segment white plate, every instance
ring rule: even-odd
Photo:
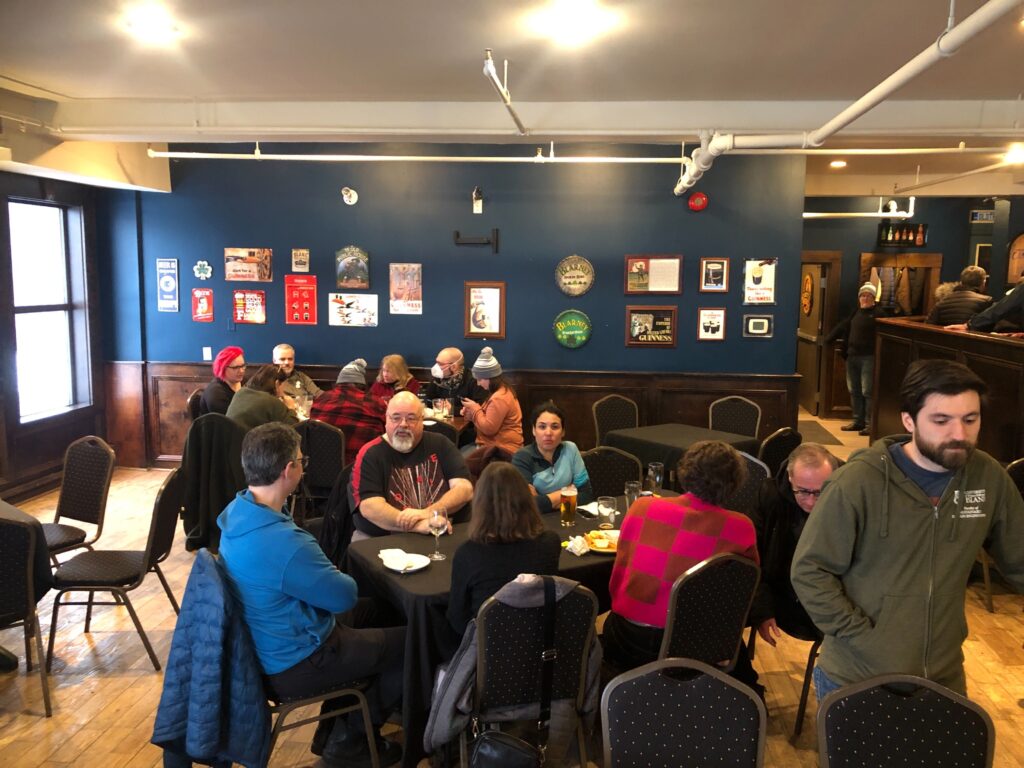
[[[404,567],[393,567],[386,562],[384,562],[385,567],[395,572],[402,573],[412,573],[426,568],[431,562],[427,556],[419,554],[413,554],[411,553],[407,555]]]
[[[424,420],[423,423],[425,425],[435,425],[437,422],[434,420]]]

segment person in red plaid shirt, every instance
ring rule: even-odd
[[[755,530],[750,519],[741,513],[725,509],[721,506],[745,480],[746,470],[742,458],[733,447],[719,441],[702,441],[692,445],[680,460],[677,470],[679,483],[687,492],[676,498],[641,497],[631,505],[622,524],[615,561],[609,586],[612,609],[605,623],[602,642],[606,659],[622,672],[657,659],[667,618],[670,592],[675,579],[693,566],[718,553],[734,553],[759,563]]]
[[[316,399],[311,407],[310,418],[319,420],[337,427],[344,432],[346,440],[346,457],[355,457],[363,446],[384,432],[385,405],[368,394],[366,387],[366,361],[360,358],[352,361],[342,368],[338,376],[336,386]]]

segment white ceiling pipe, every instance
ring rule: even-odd
[[[1004,160],[993,164],[975,169],[919,183],[902,187],[898,186],[894,187],[894,194],[902,194],[908,191],[911,191],[952,181],[971,176],[991,172],[997,170],[1011,167],[1012,165]]]
[[[888,210],[883,209],[882,198],[879,198],[879,207],[877,212],[803,212],[802,217],[806,219],[835,218],[880,218],[905,220],[913,217],[915,208],[915,198],[911,195],[907,211],[898,211],[895,201],[889,201]]]
[[[698,149],[694,153],[694,163],[686,168],[674,188],[674,194],[679,196],[692,187],[704,172],[709,169],[714,158],[736,146],[751,148],[819,147],[825,140],[875,107],[908,82],[938,61],[953,54],[968,41],[1020,5],[1020,0],[990,0],[956,27],[948,26],[935,42],[882,82],[818,129],[809,133],[747,136],[715,135],[710,144],[709,151],[697,164]],[[700,174],[695,176],[694,169],[700,167]]]
[[[507,87],[507,79],[504,84],[499,77],[495,68],[491,49],[485,49],[485,57],[483,69],[483,73],[495,89],[513,120],[520,134],[524,136],[528,134],[528,132],[512,105],[511,95]],[[506,76],[507,74],[507,61],[506,63]]]

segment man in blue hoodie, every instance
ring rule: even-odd
[[[366,601],[357,601],[357,587],[352,578],[336,569],[309,533],[298,527],[286,512],[286,500],[300,482],[304,464],[298,432],[282,424],[272,422],[251,430],[242,442],[242,464],[249,489],[240,492],[217,519],[222,532],[220,550],[232,592],[241,605],[263,670],[274,693],[285,698],[310,696],[372,675],[377,678],[368,694],[373,722],[380,725],[400,699],[405,628],[356,628],[369,613]],[[331,730],[322,752],[326,765],[370,766],[369,752],[360,717],[352,717],[348,725],[339,719]],[[377,737],[382,767],[398,759],[399,747]],[[318,752],[327,727],[318,729],[313,751]],[[334,616],[349,610],[353,619],[343,623]]]

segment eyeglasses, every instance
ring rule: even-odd
[[[420,421],[421,416],[413,414],[411,415],[393,414],[387,417],[389,422],[392,424],[397,425],[405,423],[408,424],[414,424]]]
[[[230,370],[237,370],[244,369],[248,366],[244,362],[243,364],[237,365],[232,365],[226,366]]]
[[[308,466],[309,460],[309,456],[304,455],[293,460],[293,463],[297,463],[305,470]]]
[[[793,490],[794,495],[815,498],[821,497],[822,489],[815,490],[797,487],[796,486]]]

